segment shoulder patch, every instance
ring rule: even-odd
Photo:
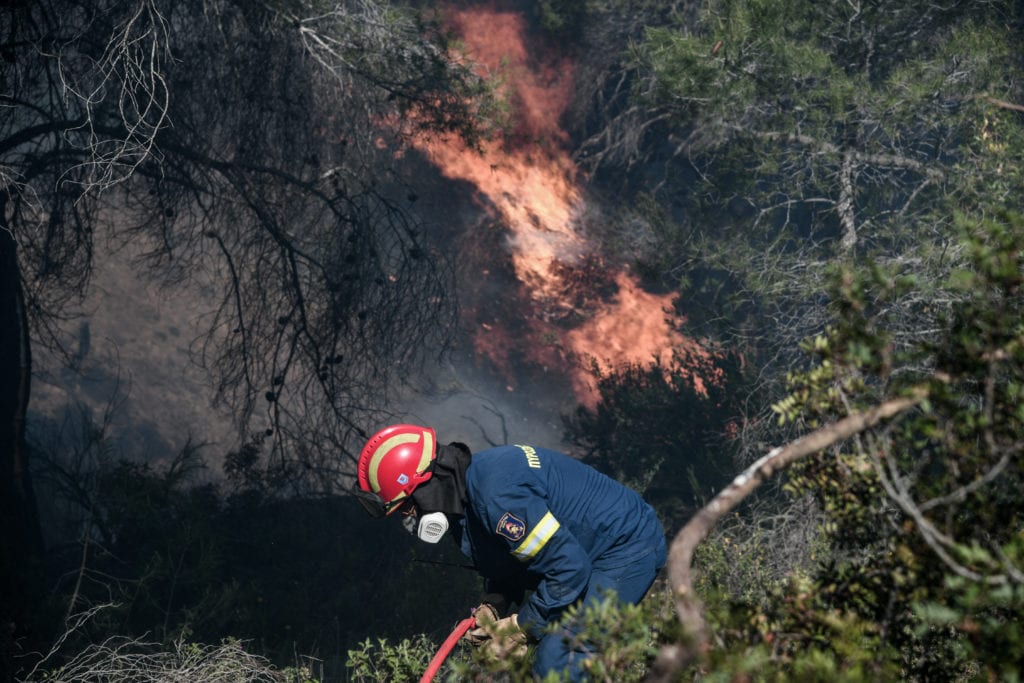
[[[499,521],[496,530],[497,534],[513,542],[521,540],[525,534],[526,526],[523,520],[508,512],[505,512]]]

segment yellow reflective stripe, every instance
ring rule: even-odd
[[[413,442],[418,440],[419,436],[412,434],[398,434],[388,439],[378,446],[374,452],[369,463],[368,474],[371,490],[377,494],[381,489],[378,479],[378,470],[381,462],[386,454],[397,446],[407,443]]]
[[[434,444],[431,432],[424,430],[423,433],[423,447],[419,464],[417,468],[417,473],[423,473],[430,464],[434,451]]]
[[[541,550],[560,527],[560,523],[549,510],[520,545],[512,553],[521,561],[529,561]]]

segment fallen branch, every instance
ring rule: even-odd
[[[990,103],[1001,108],[1007,109],[1020,112],[1024,112],[1024,105],[1017,104],[986,95],[982,98]]]
[[[687,637],[685,642],[663,646],[646,680],[651,683],[667,683],[679,669],[705,654],[708,648],[708,636],[701,603],[693,589],[692,561],[694,550],[708,535],[715,524],[765,481],[794,462],[866,430],[915,406],[927,396],[926,388],[918,387],[908,396],[888,400],[868,411],[851,415],[819,429],[784,446],[775,448],[751,465],[692,518],[676,536],[671,544],[668,561],[668,579],[674,591],[676,611]]]

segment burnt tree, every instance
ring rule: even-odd
[[[470,104],[487,89],[471,70],[450,60],[443,35],[412,9],[368,1],[317,12],[300,1],[263,5],[225,1],[205,2],[45,0],[12,4],[0,17],[0,220],[0,508],[4,619],[1,638],[26,615],[14,576],[42,548],[31,487],[31,465],[25,431],[33,346],[62,347],[62,322],[73,316],[89,284],[99,238],[132,246],[148,276],[167,284],[200,281],[218,302],[199,352],[219,391],[218,397],[236,416],[240,440],[262,441],[266,471],[302,490],[329,491],[348,484],[352,469],[350,441],[362,437],[362,425],[387,408],[388,388],[416,373],[424,359],[445,349],[456,316],[448,266],[414,211],[415,194],[397,168],[396,151],[410,135],[441,133],[476,135],[478,119]]]

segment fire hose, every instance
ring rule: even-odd
[[[420,680],[420,683],[430,683],[456,644],[465,633],[476,625],[475,617],[471,616],[457,623],[455,628],[442,644],[428,666]]]

